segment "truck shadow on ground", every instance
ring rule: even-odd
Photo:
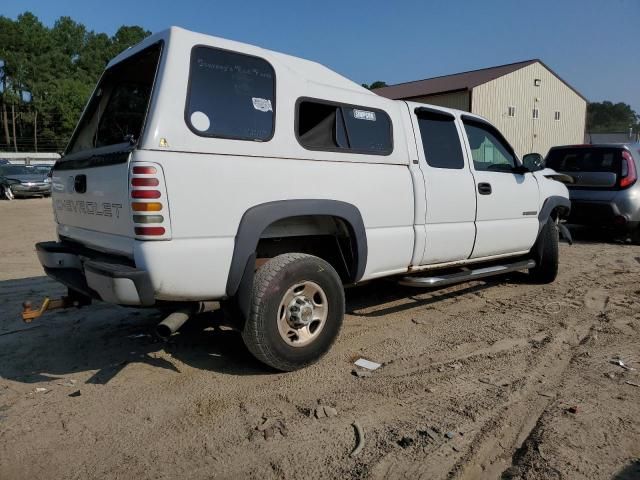
[[[527,274],[520,272],[514,272],[507,274],[475,281],[470,283],[461,283],[456,285],[437,288],[419,288],[402,286],[390,280],[382,280],[370,283],[364,286],[347,290],[347,306],[346,311],[351,315],[366,317],[379,317],[400,312],[423,307],[466,294],[474,294],[504,282],[515,283],[525,283],[529,282]]]
[[[165,315],[156,309],[135,310],[110,305],[98,302],[88,307],[50,312],[30,324],[24,324],[20,318],[22,300],[32,299],[35,306],[46,295],[64,295],[65,289],[43,276],[16,280],[0,281],[0,377],[26,383],[54,381],[84,372],[93,372],[87,383],[107,384],[130,363],[141,363],[179,373],[181,364],[222,374],[239,375],[256,375],[272,373],[250,355],[244,346],[241,336],[236,332],[216,328],[218,313],[195,317],[167,342],[160,341],[154,334],[155,326]]]
[[[275,372],[254,359],[245,347],[239,332],[224,328],[222,311],[197,316],[191,319],[167,342],[159,340],[154,333],[155,327],[166,314],[154,309],[130,309],[97,302],[88,307],[49,312],[29,325],[20,320],[22,300],[31,299],[36,306],[45,295],[59,296],[66,293],[62,286],[44,276],[0,282],[0,377],[28,384],[55,381],[84,372],[94,372],[85,383],[105,384],[111,381],[129,364],[140,363],[178,373],[182,364],[195,368],[228,375],[265,375]],[[461,294],[476,292],[494,285],[496,281],[492,281],[439,289],[426,290],[400,286],[390,281],[377,281],[360,287],[347,289],[347,314],[366,317],[378,317],[435,303]],[[508,278],[512,281],[522,281],[519,274],[497,277],[501,282]],[[429,292],[428,297],[422,299],[424,292]],[[359,310],[370,310],[364,314]]]

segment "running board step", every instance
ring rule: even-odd
[[[407,276],[398,281],[399,285],[414,287],[423,287],[423,288],[444,286],[483,278],[526,269],[530,269],[536,266],[535,260],[525,260],[508,264],[498,265],[470,270],[438,276],[422,277]]]

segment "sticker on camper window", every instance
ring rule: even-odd
[[[191,124],[195,129],[199,131],[204,132],[208,130],[210,126],[210,120],[208,116],[204,113],[200,111],[196,111],[191,114],[190,119]]]
[[[353,110],[353,115],[355,119],[365,120],[372,121],[376,121],[376,116],[375,112],[362,110],[354,109]]]
[[[268,99],[252,97],[252,101],[254,109],[264,112],[273,111],[272,107],[271,100]]]

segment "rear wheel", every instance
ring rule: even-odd
[[[250,314],[243,328],[242,336],[249,351],[260,361],[278,370],[289,371],[301,368],[316,362],[328,351],[340,331],[344,314],[344,293],[340,277],[331,265],[318,257],[297,253],[291,253],[273,257],[256,272],[253,285]]]
[[[533,281],[540,283],[550,283],[554,281],[557,276],[559,260],[559,232],[554,219],[550,217],[543,227],[532,250],[533,257],[536,262],[536,266],[528,271]]]

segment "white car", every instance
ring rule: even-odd
[[[484,119],[467,112],[382,98],[317,63],[236,42],[170,27],[122,53],[109,63],[81,118],[66,151],[53,170],[53,202],[59,241],[37,244],[38,256],[48,275],[69,286],[71,300],[92,298],[127,306],[173,306],[176,311],[161,325],[167,335],[176,330],[190,314],[210,307],[210,301],[219,301],[233,313],[248,349],[261,361],[284,372],[302,367],[319,359],[332,345],[342,325],[345,305],[343,286],[384,277],[396,277],[401,283],[418,287],[442,285],[527,268],[537,281],[553,282],[558,269],[558,219],[569,213],[568,191],[563,184],[524,167],[500,132]],[[452,274],[451,267],[465,267]]]

